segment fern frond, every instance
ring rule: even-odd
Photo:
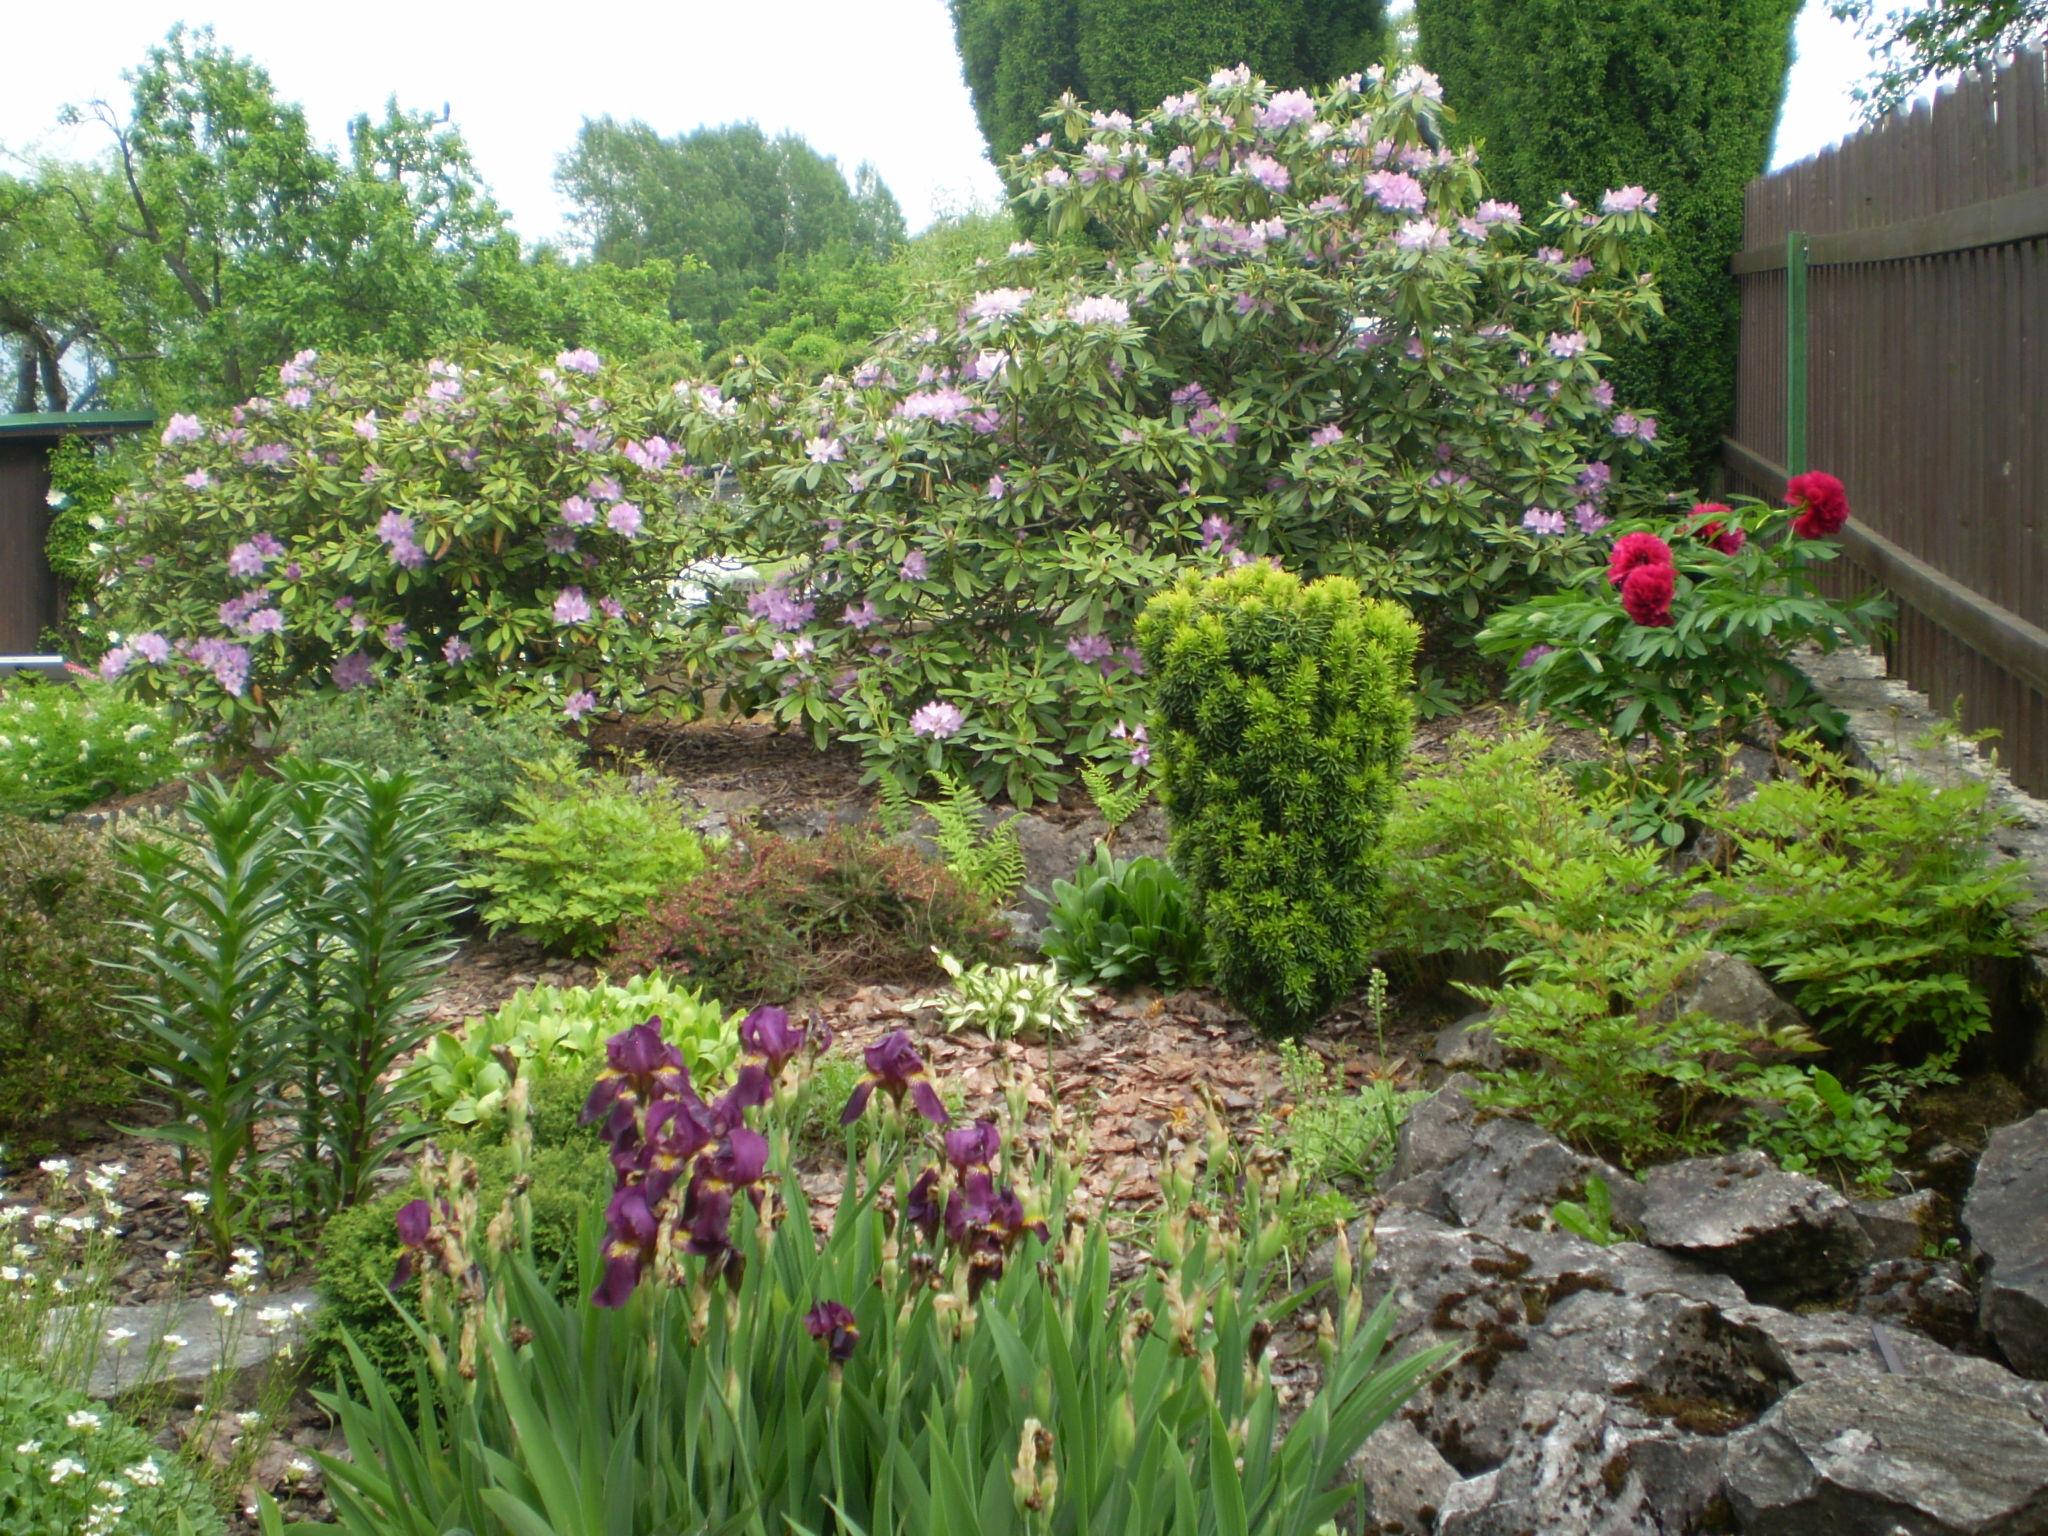
[[[1112,771],[1099,764],[1083,766],[1080,776],[1096,809],[1113,833],[1143,805],[1150,792],[1149,783],[1141,778],[1119,786]]]
[[[917,803],[910,792],[893,772],[884,772],[876,782],[877,798],[876,821],[884,835],[891,838],[899,837],[908,832],[914,819]]]
[[[946,866],[963,883],[999,906],[1007,903],[1024,881],[1025,867],[1014,817],[987,827],[984,823],[985,802],[970,783],[943,768],[936,776],[943,797],[917,803],[932,816],[936,826],[934,842]]]

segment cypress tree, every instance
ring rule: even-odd
[[[1040,116],[1068,89],[1098,109],[1138,113],[1219,68],[1245,63],[1278,86],[1319,86],[1376,61],[1385,45],[1384,0],[949,0],[964,74],[991,157],[999,164],[1041,131]]]
[[[1460,136],[1483,141],[1482,163],[1494,195],[1519,202],[1532,222],[1562,189],[1590,202],[1606,188],[1638,183],[1659,195],[1667,243],[1656,264],[1667,317],[1643,344],[1618,348],[1614,377],[1622,401],[1657,415],[1673,477],[1698,479],[1707,470],[1732,414],[1739,303],[1728,261],[1741,245],[1743,185],[1765,169],[1791,57],[1791,33],[1801,0],[1415,0],[1421,60],[1441,78]]]

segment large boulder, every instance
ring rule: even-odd
[[[1727,1444],[1726,1491],[1739,1529],[1747,1536],[2033,1536],[2048,1529],[2048,1430],[2020,1405],[1948,1382],[1900,1377],[1836,1375],[1801,1385]]]
[[[1497,1118],[1478,1128],[1466,1152],[1441,1171],[1441,1206],[1459,1225],[1493,1231],[1515,1228],[1540,1229],[1549,1226],[1551,1210],[1561,1201],[1582,1199],[1590,1178],[1599,1177],[1608,1185],[1615,1227],[1626,1228],[1638,1218],[1642,1205],[1642,1187],[1626,1174],[1600,1160],[1576,1152],[1529,1121]]]
[[[1932,1189],[1921,1189],[1911,1194],[1884,1200],[1855,1199],[1850,1201],[1858,1222],[1872,1242],[1874,1259],[1878,1261],[1918,1259],[1936,1228],[1939,1215],[1939,1198]]]
[[[174,1405],[192,1404],[211,1394],[218,1379],[235,1402],[249,1402],[259,1393],[275,1361],[301,1354],[321,1302],[316,1291],[291,1291],[238,1297],[233,1314],[225,1313],[203,1297],[151,1305],[109,1307],[96,1319],[103,1338],[84,1391],[93,1398],[116,1402],[136,1396]],[[72,1324],[72,1314],[60,1313],[49,1320],[53,1340]]]
[[[1714,949],[1707,952],[1677,988],[1663,1001],[1654,1017],[1667,1020],[1689,1012],[1698,1012],[1714,1019],[1760,1031],[1772,1031],[1804,1023],[1797,1009],[1777,995],[1761,971],[1749,960]]]
[[[1684,1160],[1651,1170],[1644,1180],[1644,1201],[1638,1225],[1649,1243],[1702,1261],[1736,1278],[1754,1299],[1784,1303],[1841,1293],[1872,1256],[1873,1247],[1848,1200],[1826,1184],[1806,1176],[1782,1171],[1761,1152],[1747,1149],[1727,1156]]]
[[[1963,1207],[1962,1220],[1974,1249],[1984,1263],[1980,1317],[1982,1329],[2017,1371],[2033,1378],[2048,1378],[2048,1110],[1994,1132],[1981,1158]]]

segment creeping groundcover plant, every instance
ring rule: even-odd
[[[354,1393],[328,1397],[348,1438],[349,1459],[321,1457],[339,1526],[354,1536],[514,1536],[666,1531],[778,1533],[1262,1533],[1312,1536],[1357,1500],[1346,1461],[1444,1357],[1440,1350],[1382,1363],[1390,1306],[1367,1310],[1348,1248],[1341,1247],[1327,1295],[1312,1293],[1322,1388],[1285,1422],[1270,1367],[1275,1330],[1303,1298],[1268,1299],[1286,1228],[1273,1218],[1288,1192],[1233,1153],[1220,1124],[1210,1134],[1210,1169],[1244,1181],[1234,1214],[1196,1207],[1193,1163],[1162,1170],[1165,1208],[1138,1275],[1115,1280],[1105,1223],[1072,1209],[1072,1121],[1026,1126],[1032,1083],[1010,1084],[1008,1122],[952,1123],[911,1039],[899,1032],[866,1048],[863,1076],[838,1118],[880,1120],[822,1236],[789,1161],[790,1134],[822,1080],[813,1073],[823,1033],[764,1007],[742,1022],[743,1065],[720,1098],[703,1100],[655,1020],[616,1035],[584,1115],[609,1144],[617,1178],[599,1249],[594,1223],[585,1241],[583,1290],[564,1302],[527,1254],[524,1197],[485,1211],[460,1160],[426,1170],[428,1194],[398,1212],[402,1286],[423,1330],[416,1427],[359,1354]],[[523,1086],[515,1084],[513,1148],[524,1156]]]
[[[552,364],[485,350],[420,364],[329,359],[307,351],[280,367],[277,396],[251,399],[215,421],[174,414],[145,487],[117,505],[100,596],[118,641],[99,662],[105,676],[238,726],[266,716],[290,694],[365,688],[406,672],[429,694],[537,695],[569,718],[637,702],[668,628],[669,589],[695,472],[653,424],[648,401],[589,352],[565,353]]]
[[[912,791],[936,744],[983,789],[1023,802],[1051,793],[1079,759],[1123,763],[1143,747],[1134,620],[1147,597],[1183,573],[1272,556],[1306,577],[1342,573],[1455,632],[1502,602],[1549,589],[1614,516],[1645,499],[1633,471],[1658,431],[1602,378],[1607,348],[1659,310],[1639,251],[1656,229],[1642,195],[1526,210],[1485,198],[1475,157],[1440,148],[1438,88],[1424,72],[1347,79],[1322,92],[1281,91],[1234,69],[1136,119],[1063,101],[1011,171],[1055,238],[984,267],[847,375],[804,389],[740,361],[720,381],[681,388],[677,432],[697,461],[729,465],[742,494],[722,552],[774,563],[766,587],[717,598],[707,612],[705,677],[819,737],[846,739]]]

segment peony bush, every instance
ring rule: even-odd
[[[121,503],[106,539],[102,595],[117,640],[99,664],[104,676],[237,730],[269,717],[284,697],[322,690],[355,691],[403,673],[431,695],[469,695],[488,702],[535,696],[569,718],[639,702],[673,632],[669,583],[689,531],[694,470],[655,425],[655,399],[584,351],[564,353],[550,365],[509,352],[481,351],[417,365],[327,358],[305,351],[280,368],[277,396],[251,399],[216,421],[174,414],[146,485]]]
[[[717,602],[700,659],[733,699],[862,748],[873,776],[915,781],[938,755],[1021,804],[1054,791],[1077,760],[1124,760],[1143,706],[1131,626],[1145,599],[1181,575],[1269,557],[1305,576],[1348,574],[1370,595],[1402,598],[1440,631],[1464,632],[1495,606],[1550,588],[1614,516],[1645,500],[1637,465],[1656,440],[1656,422],[1628,410],[1600,375],[1612,337],[1637,334],[1659,303],[1634,254],[1656,224],[1641,188],[1537,212],[1486,199],[1474,156],[1441,148],[1439,90],[1424,72],[1354,77],[1321,92],[1275,91],[1240,68],[1135,120],[1063,100],[1012,168],[1057,243],[1019,243],[849,374],[803,390],[740,358],[721,381],[680,388],[678,434],[697,460],[729,465],[742,497],[723,552],[775,563],[769,585]]]

